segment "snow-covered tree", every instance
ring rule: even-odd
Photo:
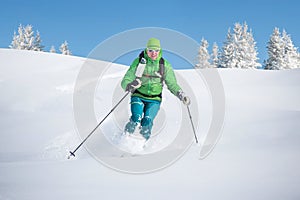
[[[39,51],[43,51],[44,46],[41,44],[41,39],[39,31],[38,30],[34,41],[34,49],[32,50]]]
[[[287,69],[291,69],[299,67],[298,56],[297,48],[294,45],[291,39],[290,34],[289,36],[285,30],[283,30],[282,37],[282,39],[284,47],[284,68]]]
[[[296,47],[294,47],[293,43],[290,36],[289,36],[285,30],[284,29],[282,34],[281,35],[279,28],[275,27],[275,28],[271,36],[267,46],[268,54],[268,58],[266,62],[265,63],[265,69],[276,70],[286,69],[290,69],[300,67],[299,64],[299,54]]]
[[[211,58],[212,67],[218,68],[219,66],[219,48],[217,44],[215,43],[213,43]]]
[[[50,53],[56,53],[56,50],[54,46],[52,45],[50,49]]]
[[[18,28],[18,33],[17,35],[15,31],[14,34],[13,39],[10,46],[9,47],[13,49],[28,50],[41,51],[43,50],[43,46],[41,44],[41,40],[39,32],[38,31],[36,36],[34,36],[34,33],[32,25],[26,25],[25,27],[20,24]]]
[[[23,30],[24,34],[24,40],[25,38],[24,44],[24,48],[27,50],[34,50],[34,40],[35,40],[34,36],[33,27],[31,25],[27,25]]]
[[[248,32],[248,26],[245,22],[243,25],[236,23],[233,30],[233,33],[231,33],[230,29],[228,30],[227,39],[224,43],[221,54],[220,59],[220,66],[226,68],[257,68],[261,66],[258,62],[256,43],[254,40],[251,30]]]
[[[234,57],[235,49],[232,37],[232,33],[231,35],[230,30],[229,28],[227,35],[227,39],[224,43],[221,54],[220,59],[220,67],[225,68],[232,68],[236,66]]]
[[[15,33],[17,32],[14,32],[13,41],[12,39],[11,45],[9,45],[10,48],[15,49],[20,49],[19,41],[19,37],[21,37]]]
[[[17,35],[15,31],[14,34],[13,39],[10,46],[9,47],[13,49],[23,49],[24,43],[24,37],[23,30],[23,26],[20,24],[18,28],[18,33]]]
[[[198,62],[195,67],[196,68],[207,68],[211,67],[209,62],[210,58],[210,56],[208,52],[208,47],[209,45],[206,39],[202,38],[198,53]]]
[[[62,43],[59,49],[62,54],[65,55],[72,55],[71,51],[69,49],[67,41],[64,41],[64,43]]]
[[[297,68],[300,68],[300,53],[298,51],[297,61],[298,59],[297,64]]]
[[[244,61],[243,59],[244,63],[241,65],[246,66],[243,68],[259,68],[263,66],[257,61],[259,60],[258,55],[256,44],[251,30],[248,31],[248,26],[245,22],[243,31],[242,36],[244,38],[243,41],[245,42],[243,47],[244,56],[243,54]]]
[[[268,58],[265,64],[265,69],[276,70],[282,69],[282,68],[284,61],[284,49],[280,31],[279,32],[279,28],[275,27],[271,36],[270,37],[267,47],[268,53]]]

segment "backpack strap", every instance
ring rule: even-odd
[[[139,54],[139,62],[141,62],[141,59],[144,58],[144,51],[140,51],[142,52]]]
[[[164,58],[161,57],[159,61],[159,70],[158,72],[160,76],[159,76],[161,79],[161,84],[162,82],[162,85],[165,80],[164,74],[165,68],[165,62]],[[141,62],[141,59],[144,58],[144,51],[142,51],[139,55],[139,62]]]
[[[164,74],[165,76],[164,72],[165,68],[165,63],[164,65],[165,62],[163,58],[161,57],[159,61],[159,73],[161,76],[161,83],[163,84],[165,80]]]

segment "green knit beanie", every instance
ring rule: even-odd
[[[148,49],[156,49],[154,50],[159,49],[161,48],[160,45],[160,41],[158,39],[154,38],[150,38],[148,41],[147,46]]]

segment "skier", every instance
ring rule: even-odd
[[[162,58],[162,51],[159,40],[155,38],[149,38],[146,49],[141,53],[139,57],[134,60],[122,80],[121,85],[124,90],[132,93],[131,98],[131,117],[125,127],[125,133],[132,134],[139,123],[141,126],[140,133],[147,141],[150,137],[154,119],[159,111],[162,98],[163,81],[166,84],[171,93],[175,95],[186,105],[190,105],[190,98],[184,94],[181,88],[177,83],[175,75],[170,63],[166,60]],[[145,65],[141,77],[137,77],[135,73],[139,70],[141,63]]]

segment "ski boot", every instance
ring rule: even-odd
[[[147,141],[150,137],[151,133],[151,129],[150,126],[142,126],[140,132],[140,133],[146,140]]]
[[[138,122],[131,121],[133,120],[131,118],[130,121],[126,124],[125,129],[125,133],[133,134],[135,130],[137,125],[138,125]]]

